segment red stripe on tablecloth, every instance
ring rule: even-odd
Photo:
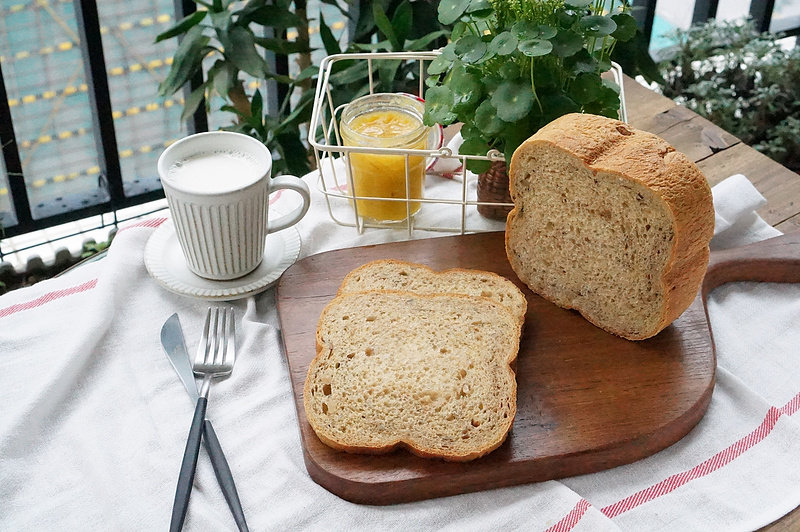
[[[93,279],[82,284],[68,288],[50,292],[28,302],[16,304],[0,309],[0,318],[6,317],[21,311],[27,310],[38,307],[57,299],[92,289],[97,285],[97,279]]]
[[[283,190],[284,189],[280,189],[270,198],[269,203],[270,206],[277,202],[280,198],[282,194]]]
[[[760,425],[750,433],[725,449],[717,453],[712,457],[691,469],[669,477],[663,481],[601,509],[601,512],[610,518],[614,518],[638,506],[667,494],[690,481],[707,475],[723,467],[754,446],[764,439],[771,433],[781,415],[792,415],[800,410],[800,392],[780,408],[771,407]],[[552,527],[547,531],[568,532],[578,523],[589,507],[589,503],[583,500],[557,524]]]
[[[606,516],[613,518],[638,506],[662,496],[684,485],[692,480],[705,476],[723,467],[760,442],[772,431],[781,415],[788,413],[791,408],[800,398],[800,393],[795,398],[782,408],[771,407],[760,425],[753,431],[731,445],[700,464],[689,470],[673,475],[658,483],[601,509]]]
[[[158,218],[151,218],[122,227],[118,232],[118,234],[123,231],[128,229],[144,227],[145,228],[155,228],[159,226],[168,219],[165,217],[160,217]]]
[[[37,298],[27,302],[12,305],[4,308],[0,308],[0,319],[16,313],[38,307],[60,298],[93,289],[97,283],[97,279],[96,278],[79,285],[47,293]],[[126,226],[120,229],[118,233],[124,230],[137,227],[155,228],[161,225],[167,218],[161,217],[148,219]]]
[[[551,527],[547,529],[547,532],[568,532],[577,525],[590,506],[590,503],[585,499],[581,499],[569,513],[557,523]]]
[[[800,393],[799,393],[785,405],[781,407],[780,411],[785,414],[790,416],[796,413],[800,408]]]

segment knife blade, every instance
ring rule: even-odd
[[[167,357],[188,393],[193,403],[196,403],[199,397],[194,376],[193,371],[185,344],[184,338],[178,315],[175,313],[169,317],[162,327],[161,332],[161,343],[167,355]]]
[[[227,503],[231,511],[239,531],[243,532],[248,530],[241,504],[229,466],[212,424],[206,418],[203,425],[203,442],[211,460],[214,471]],[[161,343],[167,357],[184,386],[193,403],[197,402],[199,395],[178,315],[174,314],[166,320],[161,330]]]

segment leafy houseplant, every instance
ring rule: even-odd
[[[493,148],[504,154],[507,161],[522,142],[554,118],[573,112],[585,112],[617,118],[620,104],[618,84],[600,76],[611,67],[610,58],[616,42],[631,40],[636,34],[636,22],[630,14],[627,2],[596,0],[441,0],[437,14],[441,24],[454,24],[450,42],[428,68],[425,125],[463,123],[461,131],[464,141],[460,149],[461,154],[484,155]],[[469,159],[468,169],[486,178],[505,176],[505,163]],[[507,183],[499,187],[490,183],[485,189],[503,190],[505,197],[481,197],[482,187],[479,179],[479,201],[508,202]],[[502,217],[506,211],[479,208],[484,215]]]
[[[359,16],[356,22],[353,40],[346,50],[342,50],[338,42],[324,23],[324,19],[320,19],[320,36],[327,54],[378,52],[414,52],[427,51],[439,41],[443,41],[449,33],[436,19],[436,4],[428,1],[374,2],[367,0],[360,0]],[[343,60],[336,63],[330,79],[333,100],[336,107],[369,93],[368,63],[362,60]],[[417,93],[419,84],[419,70],[414,62],[399,60],[380,61],[374,73],[374,92],[402,92]],[[388,4],[389,11],[384,9],[383,4]]]
[[[264,142],[278,157],[274,164],[275,175],[287,171],[301,176],[310,169],[307,149],[302,140],[301,125],[309,121],[314,91],[301,91],[318,69],[313,66],[305,67],[295,79],[277,72],[263,57],[265,50],[287,56],[296,54],[300,65],[309,63],[308,55],[311,51],[307,38],[308,19],[292,9],[290,0],[250,0],[240,5],[229,0],[195,1],[199,6],[198,10],[158,36],[156,42],[175,37],[181,37],[169,74],[159,87],[159,93],[165,97],[179,91],[196,73],[203,71],[204,61],[214,61],[205,73],[204,82],[188,96],[184,105],[182,119],[188,118],[204,100],[208,103],[215,94],[227,101],[221,109],[235,114],[238,118],[229,129],[250,135]],[[248,96],[244,83],[243,73],[259,80],[273,80],[286,84],[288,88],[276,116],[265,115],[262,95],[258,89]],[[282,35],[287,28],[298,28],[300,37],[294,41],[268,35]],[[300,91],[299,99],[290,107],[291,98]]]
[[[715,21],[674,32],[677,45],[671,58],[660,63],[665,83],[663,93],[734,134],[744,142],[795,171],[800,173],[800,102],[797,98],[797,88],[800,84],[800,48],[784,49],[778,41],[782,36],[774,34],[758,34],[751,23]]]

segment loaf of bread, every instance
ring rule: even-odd
[[[339,290],[339,294],[356,292],[389,290],[394,291],[406,291],[422,294],[444,294],[448,293],[487,297],[507,307],[517,318],[520,322],[524,322],[527,305],[526,298],[516,285],[500,275],[488,271],[455,268],[442,271],[435,271],[425,265],[395,260],[377,260],[365,264],[349,273],[344,279]]]
[[[512,368],[519,346],[520,322],[505,307],[487,298],[451,294],[423,295],[404,292],[378,291],[337,295],[322,311],[317,332],[317,354],[309,368],[304,389],[304,407],[308,421],[322,442],[334,448],[351,452],[377,454],[403,447],[420,456],[441,458],[452,461],[467,461],[483,456],[501,445],[510,430],[516,411],[516,380]]]
[[[714,210],[708,182],[696,166],[662,139],[613,119],[583,114],[570,114],[551,122],[522,144],[513,154],[509,171],[511,195],[515,206],[508,216],[506,230],[506,252],[513,270],[531,290],[558,305],[579,311],[586,319],[605,330],[634,341],[654,336],[678,317],[694,300],[707,266],[714,221]]]

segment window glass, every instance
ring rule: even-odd
[[[107,201],[109,197],[101,179],[92,126],[92,118],[73,3],[68,0],[55,0],[48,2],[4,2],[0,8],[0,59],[33,218],[40,218]]]
[[[17,221],[12,201],[8,184],[8,177],[7,172],[3,158],[0,156],[0,238],[2,238],[2,228],[16,225]]]
[[[112,113],[125,194],[132,196],[160,188],[157,173],[157,159],[167,144],[187,134],[186,126],[180,120],[184,94],[180,92],[165,99],[158,95],[158,86],[167,76],[177,44],[177,39],[169,39],[155,44],[156,35],[175,25],[174,1],[170,0],[139,1],[135,2],[97,1],[112,108]]]
[[[774,9],[771,20],[770,29],[771,32],[778,32],[792,30],[800,27],[800,0],[776,0]]]

